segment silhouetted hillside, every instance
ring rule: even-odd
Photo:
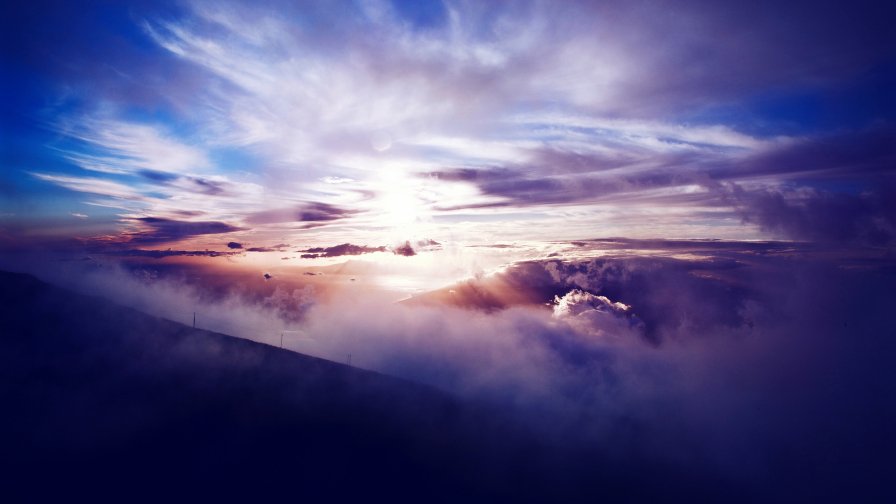
[[[31,500],[95,497],[119,501],[196,498],[233,500],[282,498],[344,501],[359,498],[422,502],[486,500],[590,500],[598,495],[613,500],[637,501],[654,497],[714,498],[731,490],[706,474],[642,461],[606,463],[594,447],[549,447],[487,407],[468,405],[442,392],[394,378],[228,336],[194,329],[94,298],[51,287],[27,275],[0,273],[0,328],[0,382],[2,386],[2,473],[13,484],[6,488]]]

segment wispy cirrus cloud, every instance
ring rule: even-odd
[[[855,17],[845,20],[822,8],[815,18],[800,17],[800,30],[784,29],[800,9],[763,2],[750,9],[686,1],[659,21],[655,4],[522,2],[498,7],[449,2],[432,7],[424,24],[393,2],[333,3],[297,6],[271,1],[265,9],[240,2],[188,3],[170,16],[147,11],[133,24],[138,36],[153,48],[152,63],[177,68],[172,86],[156,90],[170,106],[161,113],[138,113],[118,94],[86,101],[94,108],[55,119],[55,129],[71,142],[57,148],[62,158],[91,174],[50,174],[42,180],[107,198],[93,203],[121,206],[130,213],[176,219],[192,211],[195,219],[224,221],[276,239],[298,240],[301,232],[333,233],[355,241],[444,235],[443,223],[462,224],[474,241],[491,233],[481,222],[503,218],[508,233],[535,238],[543,228],[569,236],[584,228],[624,226],[640,237],[673,227],[662,216],[675,214],[677,232],[690,236],[760,236],[771,228],[741,217],[742,206],[723,187],[818,190],[826,182],[799,174],[821,173],[857,194],[874,184],[866,174],[850,168],[873,158],[871,151],[837,151],[869,135],[858,129],[847,130],[831,143],[829,135],[783,127],[774,116],[762,126],[752,111],[754,97],[784,89],[816,93],[833,90],[885,60],[889,50],[876,5],[855,5]],[[820,34],[834,32],[850,39],[837,45]],[[830,156],[815,147],[830,144]],[[747,19],[756,30],[742,30]]]
[[[207,154],[204,150],[188,143],[183,139],[165,133],[159,128],[152,125],[106,117],[87,117],[67,118],[58,122],[57,127],[61,133],[73,139],[82,141],[95,150],[91,152],[63,152],[63,156],[86,170],[115,174],[151,173],[172,174],[200,173],[209,170],[212,166]]]

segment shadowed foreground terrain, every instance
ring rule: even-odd
[[[125,501],[162,498],[313,498],[318,499],[381,498],[414,502],[487,500],[590,501],[598,497],[615,501],[748,499],[750,495],[698,467],[677,467],[637,458],[604,457],[599,447],[553,446],[486,406],[466,403],[440,391],[394,378],[220,334],[194,329],[101,300],[55,288],[23,274],[0,273],[0,328],[0,380],[3,406],[1,470],[12,492],[30,500],[87,496]]]

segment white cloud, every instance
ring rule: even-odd
[[[578,235],[596,227],[609,230],[624,227],[629,235],[653,234],[666,224],[636,217],[656,214],[655,209],[679,201],[678,212],[712,214],[719,202],[695,197],[693,173],[706,165],[720,166],[786,143],[788,139],[760,139],[723,125],[689,125],[623,112],[627,105],[643,110],[631,97],[632,80],[643,76],[639,58],[654,61],[617,26],[602,25],[599,31],[583,20],[603,10],[535,3],[492,9],[472,4],[449,4],[446,25],[430,30],[416,30],[386,4],[367,5],[353,15],[336,15],[320,5],[277,13],[232,2],[211,8],[197,1],[181,19],[148,19],[142,24],[149,38],[207,85],[176,102],[191,104],[189,115],[166,125],[133,121],[98,103],[103,112],[69,118],[57,126],[63,134],[86,143],[84,149],[66,148],[62,155],[75,164],[121,185],[120,177],[148,171],[182,176],[168,181],[135,180],[127,184],[149,212],[164,217],[199,210],[212,218],[244,223],[249,214],[313,201],[351,209],[341,241],[369,242],[368,228],[398,235],[414,234],[440,236],[435,217],[457,215],[449,209],[463,209],[469,220],[444,232],[453,234],[467,228],[473,237],[492,233],[487,224],[476,221],[494,215],[487,205],[502,204],[533,208],[531,219],[503,222],[502,232],[522,239]],[[425,179],[427,173],[456,167],[487,171],[505,167],[519,172],[519,198],[485,190],[481,181]],[[251,155],[243,167],[219,166],[215,150],[237,150]],[[713,233],[721,235],[743,227],[741,222],[717,220]],[[259,231],[279,234],[277,239],[292,240],[288,226],[271,224]],[[705,224],[677,227],[683,235],[704,234]],[[66,188],[101,190],[96,183],[74,183],[70,175]],[[221,187],[217,196],[196,180],[200,177]],[[325,34],[309,27],[324,20],[332,25]],[[98,194],[120,198],[123,191],[107,187]],[[578,213],[579,219],[566,219],[560,206]],[[659,170],[672,175],[666,183],[650,172]],[[605,206],[623,203],[631,207],[621,212]]]
[[[606,297],[578,289],[574,289],[562,296],[555,296],[553,311],[554,318],[565,322],[577,330],[584,333],[601,336],[606,335],[617,336],[635,334],[643,330],[643,324],[632,312],[632,307],[620,302],[614,302]]]
[[[173,135],[164,133],[160,127],[146,124],[104,117],[80,117],[74,119],[70,118],[59,122],[58,129],[68,136],[88,143],[96,152],[68,152],[64,154],[69,160],[87,170],[116,174],[133,173],[143,170],[177,174],[200,173],[206,171],[212,166],[204,150],[188,144]]]

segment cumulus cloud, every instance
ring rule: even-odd
[[[631,319],[636,334],[655,344],[688,332],[698,334],[740,328],[748,324],[750,317],[743,307],[757,298],[751,281],[743,276],[751,271],[747,264],[753,262],[755,254],[770,253],[769,264],[782,259],[772,256],[778,251],[785,253],[793,247],[775,243],[755,243],[743,245],[713,241],[679,242],[624,240],[617,240],[608,246],[601,241],[583,246],[573,246],[583,257],[520,261],[490,276],[468,280],[451,287],[453,293],[436,296],[421,296],[421,300],[434,299],[451,304],[488,310],[556,302],[574,290],[587,291],[581,295],[573,295],[568,300],[592,300],[598,307],[601,302],[589,296],[600,296],[631,307],[631,313],[637,314],[637,320]],[[633,255],[624,248],[639,249],[642,242],[646,247],[663,248],[648,255]],[[594,251],[611,249],[621,247],[622,252],[593,259]]]
[[[607,335],[618,336],[643,330],[643,323],[633,314],[631,306],[618,302],[614,302],[603,296],[595,295],[589,292],[578,289],[574,289],[562,296],[554,296],[553,317],[564,321],[579,331],[600,336]]]

